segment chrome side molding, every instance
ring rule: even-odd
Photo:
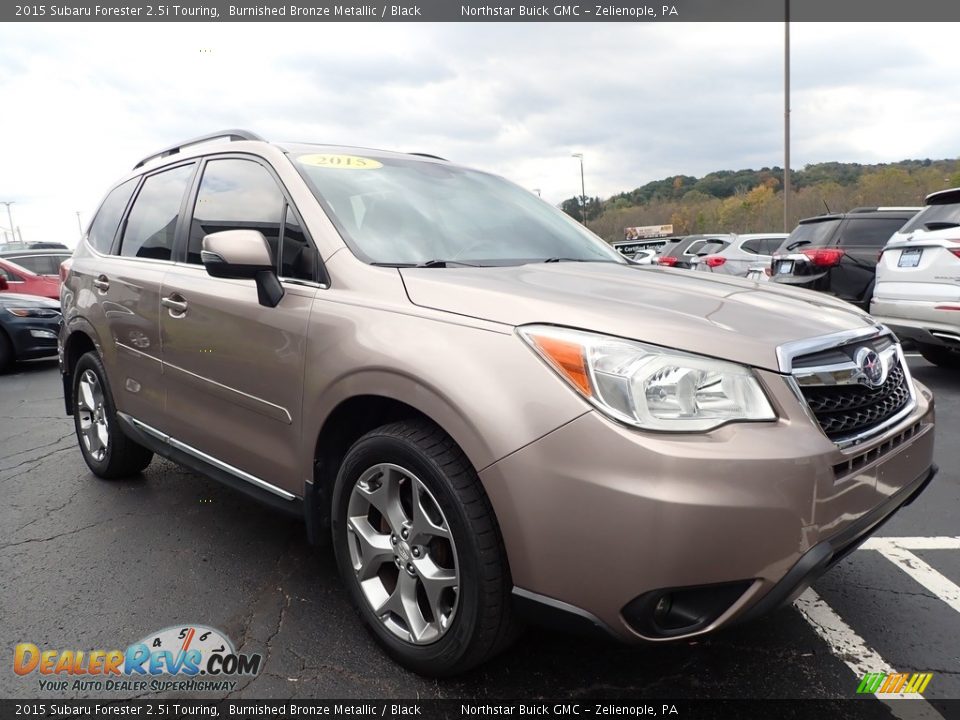
[[[291,502],[296,499],[295,495],[242,470],[220,460],[172,437],[165,433],[131,416],[128,420],[138,429],[173,447],[225,472]]]

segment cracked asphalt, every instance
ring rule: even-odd
[[[37,676],[20,678],[11,671],[13,647],[22,641],[57,649],[120,649],[155,630],[183,623],[207,624],[225,631],[242,651],[264,654],[264,672],[232,693],[237,698],[638,698],[838,698],[854,696],[858,680],[830,650],[796,609],[789,607],[759,621],[694,642],[632,649],[529,629],[509,652],[463,678],[444,681],[428,680],[402,670],[383,655],[357,620],[339,583],[330,550],[309,548],[302,526],[218,484],[157,458],[139,478],[112,483],[91,476],[75,445],[72,420],[64,415],[56,361],[33,361],[0,378],[0,656],[0,698],[38,697]],[[823,599],[897,670],[935,672],[927,697],[960,699],[960,615],[876,552],[858,551],[814,586]],[[882,529],[889,536],[960,535],[960,445],[955,441],[960,411],[960,376],[910,358],[916,377],[933,388],[938,402],[937,459],[942,471],[928,492]],[[960,583],[960,551],[926,551],[917,553],[955,583]]]

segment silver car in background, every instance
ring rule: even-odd
[[[757,233],[734,235],[728,244],[715,252],[698,258],[694,269],[762,280],[768,278],[765,269],[769,268],[773,253],[788,236],[786,233]]]

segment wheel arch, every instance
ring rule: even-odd
[[[73,415],[73,404],[72,400],[73,388],[72,378],[74,369],[80,358],[89,351],[95,351],[102,356],[99,343],[95,340],[96,336],[92,329],[88,327],[83,323],[76,323],[76,327],[72,328],[64,340],[61,355],[61,376],[63,385],[65,409],[67,415]]]
[[[331,502],[333,487],[341,462],[352,444],[366,433],[378,427],[401,420],[414,419],[425,420],[439,427],[454,440],[477,471],[490,462],[484,460],[487,449],[481,439],[473,433],[459,414],[454,414],[455,420],[450,422],[452,408],[444,403],[444,413],[428,412],[421,403],[408,397],[402,398],[371,383],[367,392],[358,392],[339,399],[323,419],[315,436],[311,481],[306,484],[304,495],[304,508],[308,538],[312,544],[326,544],[329,540]],[[433,395],[431,405],[436,408],[437,396]],[[427,391],[421,387],[420,394],[426,396]]]

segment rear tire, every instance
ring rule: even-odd
[[[476,472],[460,448],[442,429],[425,420],[412,420],[388,424],[366,434],[349,449],[339,471],[332,499],[332,535],[338,568],[355,607],[379,644],[400,664],[419,674],[435,677],[454,676],[483,663],[508,645],[515,635],[511,598],[512,583],[498,522]]]
[[[138,474],[152,461],[153,453],[126,436],[120,428],[113,399],[102,362],[96,352],[90,351],[80,358],[73,371],[73,414],[78,442],[85,461],[92,472],[102,479],[116,479]]]
[[[960,369],[960,352],[949,349],[945,347],[926,344],[918,344],[918,351],[926,360],[937,366],[952,369]]]

